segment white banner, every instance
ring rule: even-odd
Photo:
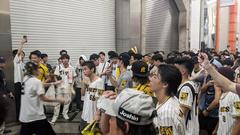
[[[222,7],[234,5],[234,0],[221,0],[221,2],[220,6]]]
[[[221,2],[220,6],[223,7],[230,6],[234,4],[234,0],[220,0]],[[208,6],[212,6],[216,5],[217,0],[207,0],[207,4]]]

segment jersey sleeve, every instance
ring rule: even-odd
[[[77,74],[75,69],[73,68],[72,67],[73,77],[77,77]]]
[[[232,112],[232,116],[235,118],[240,118],[240,99],[238,95],[237,94],[233,94],[233,97],[232,95],[231,99],[233,102],[232,101],[233,105],[232,104],[233,107]]]
[[[59,67],[60,66],[57,66],[54,72],[55,75],[60,76],[60,71],[58,70],[60,70]]]
[[[180,104],[189,108],[190,109],[191,109],[193,101],[193,94],[190,87],[186,86],[185,86],[181,88],[179,95],[179,98],[178,96]]]

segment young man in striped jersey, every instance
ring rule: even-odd
[[[179,100],[181,108],[184,114],[186,120],[185,125],[186,123],[186,134],[189,135],[199,134],[199,124],[198,119],[197,102],[197,98],[198,90],[197,90],[194,82],[189,80],[191,74],[194,67],[194,64],[191,59],[187,57],[182,57],[184,58],[180,58],[175,61],[175,65],[180,71],[182,75],[181,85],[180,85],[178,89],[177,96]]]
[[[178,100],[175,96],[177,92],[177,90],[180,84],[182,79],[180,71],[174,66],[170,65],[163,64],[159,66],[158,65],[158,70],[156,74],[151,74],[150,77],[150,86],[154,93],[155,93],[158,100],[157,108],[157,116],[154,121],[154,123],[159,130],[159,134],[162,135],[185,135],[185,120],[179,104]]]
[[[97,101],[100,95],[100,93],[102,93],[104,89],[104,82],[101,78],[96,75],[96,67],[93,61],[85,61],[83,65],[83,69],[84,75],[90,79],[90,81],[86,90],[84,98],[84,102],[82,114],[80,121],[80,131],[81,131],[90,123],[94,120],[97,120],[96,116],[98,116],[99,115],[97,109]]]
[[[215,129],[213,133],[213,135],[239,135],[240,133],[240,116],[240,99],[238,95],[232,92],[224,92],[223,94],[222,92],[221,98],[219,102],[219,120],[218,124]],[[219,68],[219,73],[220,73],[225,77],[232,81],[234,80],[234,70],[230,69],[232,68],[225,67]]]

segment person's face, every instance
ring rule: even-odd
[[[117,122],[116,117],[111,117],[109,121],[110,129],[109,127],[110,130],[109,135],[125,135],[123,131],[117,126]]]
[[[148,63],[149,61],[149,57],[148,56],[144,56],[144,60],[143,58],[144,62]]]
[[[161,75],[158,73],[154,74],[151,74],[149,77],[150,82],[150,86],[154,93],[155,92],[156,92],[163,89],[164,88],[164,84],[161,80]]]
[[[58,61],[58,64],[62,64],[62,60],[60,58]]]
[[[31,55],[31,61],[35,63],[40,63],[41,59],[36,55],[32,54],[34,55]]]
[[[44,57],[43,60],[44,64],[45,63],[48,61],[48,57]]]
[[[96,66],[100,65],[99,64],[99,59],[98,59],[94,60],[95,67]]]
[[[117,63],[118,67],[121,67],[123,63],[121,59],[118,59]]]
[[[117,64],[118,63],[118,59],[117,58],[113,58],[112,61],[113,64]]]
[[[134,56],[131,56],[130,63],[131,66],[135,61]]]
[[[83,66],[83,72],[85,76],[90,77],[92,73],[92,70],[87,66]]]
[[[156,61],[155,59],[153,62],[153,65],[158,66],[162,63],[158,60]]]
[[[105,56],[102,54],[100,54],[100,59],[103,63],[105,60]]]
[[[65,58],[63,59],[62,60],[63,65],[68,65],[69,61],[70,60]]]
[[[81,65],[85,62],[84,61],[83,59],[79,59],[80,66]]]

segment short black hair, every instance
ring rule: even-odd
[[[129,123],[128,122],[129,126],[129,130],[127,134],[128,135],[145,135],[147,134],[152,135],[156,135],[156,133],[153,123],[151,123],[147,125],[137,125]],[[125,121],[124,121],[117,117],[116,120],[117,125],[119,128],[120,129],[124,132],[126,132],[125,129],[126,131]]]
[[[42,58],[48,57],[48,55],[44,53],[45,54],[41,54],[41,58],[44,59]]]
[[[67,55],[67,51],[65,50],[61,50],[60,53],[61,56],[63,54],[61,53],[66,53]]]
[[[32,51],[29,56],[29,59],[31,59],[31,56],[34,55],[35,55],[39,58],[41,58],[41,52],[38,50],[34,50],[36,51]]]
[[[137,54],[134,55],[134,59],[137,60],[142,60],[143,57],[142,54],[137,53]]]
[[[152,56],[152,60],[157,61],[163,62],[163,56],[160,54],[156,54]]]
[[[37,71],[38,69],[38,65],[36,63],[29,61],[31,62],[27,62],[25,65],[25,75],[32,76],[30,75],[34,75],[34,71]]]
[[[148,84],[149,82],[149,78],[147,77],[140,77],[133,75],[132,80],[142,85]]]
[[[16,49],[15,48],[12,52],[12,55],[14,58],[17,54],[18,50]],[[25,56],[25,52],[23,51],[22,52]]]
[[[12,51],[12,56],[15,57],[18,51],[17,49],[16,49]]]
[[[98,54],[94,53],[91,55],[90,54],[90,59],[91,61],[95,61],[95,60],[99,59],[100,56]]]
[[[234,61],[229,58],[226,59],[222,61],[223,65],[232,66],[233,66],[234,62]]]
[[[105,56],[105,54],[102,50],[100,53],[99,51],[99,56],[100,54]]]
[[[68,59],[69,61],[70,57],[68,54],[63,54],[61,57],[61,59]]]
[[[118,58],[118,54],[114,51],[109,51],[108,54],[109,59]]]
[[[168,87],[166,92],[168,96],[175,96],[177,93],[178,88],[181,83],[182,80],[182,76],[179,70],[179,69],[172,65],[164,64],[158,66],[158,73],[159,73],[161,77],[161,81],[167,83],[168,85]]]
[[[87,66],[90,70],[94,69],[94,73],[96,73],[96,67],[93,61],[85,61],[82,66]]]
[[[188,73],[190,76],[194,68],[194,63],[192,59],[188,57],[183,57],[175,59],[175,62],[173,63],[184,66],[184,68],[186,68],[188,72]]]
[[[176,57],[170,57],[166,59],[165,62],[167,64],[172,64],[173,66],[175,58]]]

